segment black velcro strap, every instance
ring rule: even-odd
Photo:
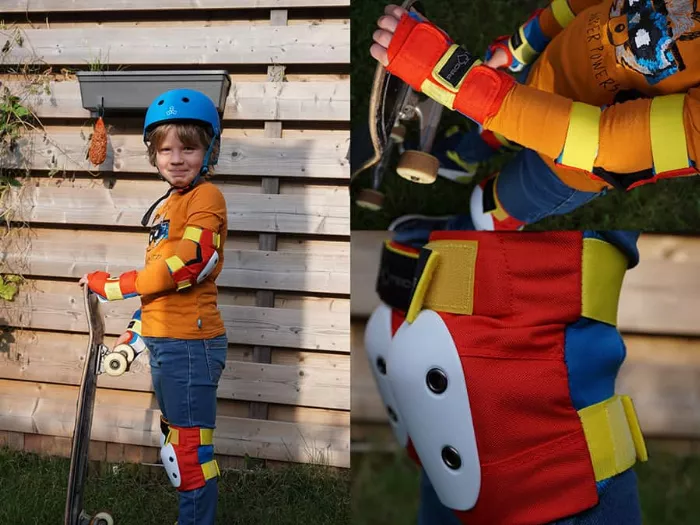
[[[491,178],[487,179],[483,188],[482,201],[482,208],[484,213],[489,213],[495,211],[497,208],[495,197],[495,190],[494,183],[495,185],[496,176]]]
[[[384,303],[393,308],[404,312],[408,310],[414,284],[414,276],[416,272],[417,258],[406,254],[402,254],[390,249],[384,244],[382,252],[380,266],[376,286],[376,290],[380,298]]]
[[[460,82],[468,72],[477,59],[476,57],[471,55],[464,47],[460,46],[454,52],[439,71],[438,76],[451,85],[456,90]]]
[[[641,181],[653,179],[654,175],[652,169],[646,169],[641,171],[630,173],[617,173],[608,171],[600,167],[594,167],[592,172],[599,177],[610,184],[615,188],[623,191],[628,190],[631,185]]]

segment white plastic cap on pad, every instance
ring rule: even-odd
[[[449,508],[464,511],[473,508],[478,498],[481,480],[480,466],[467,387],[461,362],[453,338],[441,317],[435,311],[423,310],[412,324],[404,323],[394,336],[387,366],[389,379],[397,404],[422,465],[441,502]]]

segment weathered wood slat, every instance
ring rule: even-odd
[[[165,1],[155,0],[120,0],[104,3],[91,0],[4,0],[3,12],[9,13],[102,11],[176,10],[242,9],[257,8],[315,7],[336,6],[350,6],[349,0],[169,0]]]
[[[350,119],[350,84],[347,80],[330,82],[232,82],[231,88],[223,116],[224,120],[263,120],[268,119],[285,120],[345,121]],[[74,81],[50,82],[47,87],[49,91],[27,95],[24,103],[30,107],[39,118],[75,118],[86,119],[90,117],[90,112],[82,107],[79,83]],[[3,82],[14,93],[23,93],[22,84],[18,82]]]
[[[247,454],[254,457],[304,462],[323,458],[329,465],[349,467],[349,427],[253,420],[218,415],[214,440],[217,453],[242,456]],[[8,431],[67,437],[72,436],[78,390],[72,386],[42,384],[23,381],[0,380],[0,428]],[[94,440],[145,446],[158,446],[160,433],[159,412],[155,407],[155,398],[149,393],[98,389],[91,436]]]
[[[39,228],[31,230],[6,230],[0,226],[0,272],[49,277],[80,277],[84,274],[99,269],[115,274],[143,267],[145,249],[147,242],[147,234],[124,232],[101,232],[81,230],[56,230]],[[224,257],[224,267],[217,280],[218,287],[230,287],[349,294],[349,257],[344,246],[338,242],[339,253],[315,249],[308,251],[266,251],[246,249],[235,249],[238,242],[233,238],[227,241]]]
[[[267,345],[301,349],[349,352],[349,315],[342,311],[326,311],[316,308],[265,308],[224,304],[225,297],[220,297],[219,307],[227,332],[229,342],[233,344]],[[0,318],[4,318],[6,326],[75,332],[85,332],[87,325],[80,296],[82,292],[77,283],[27,280],[22,286],[14,301],[0,311]],[[117,335],[123,332],[133,313],[139,306],[139,301],[135,298],[102,304],[101,309],[105,319],[106,333]]]
[[[125,226],[140,226],[143,214],[168,188],[154,177],[153,181],[118,180],[112,189],[104,187],[104,182],[98,179],[69,183],[31,180],[22,187],[8,192],[5,207],[13,210],[11,217],[17,221],[80,225],[102,225],[106,227]],[[270,195],[242,192],[239,187],[220,184],[220,188],[227,202],[229,230],[238,231],[297,233],[349,236],[349,224],[348,188],[331,186],[326,194],[313,192],[294,194]]]
[[[346,158],[349,136],[345,131],[332,134],[321,135],[311,138],[287,138],[277,139],[257,137],[241,137],[229,138],[224,134],[219,161],[216,167],[216,175],[274,176],[286,178],[300,177],[346,179],[349,175],[349,164]],[[89,131],[58,129],[48,127],[46,135],[33,134],[21,140],[15,156],[0,160],[0,165],[7,167],[27,167],[37,170],[54,170],[108,172],[156,173],[155,168],[149,164],[141,135],[109,135],[107,158],[98,168],[87,161]]]
[[[23,29],[24,45],[11,47],[4,57],[5,64],[20,64],[38,58],[49,64],[89,64],[99,59],[101,63],[116,64],[295,64],[329,63],[348,64],[350,59],[350,23],[324,22],[283,26],[257,25],[237,25],[234,32],[227,26],[199,27],[126,27],[122,28],[106,27],[63,29]]]
[[[633,398],[642,429],[646,436],[700,438],[700,338],[693,339],[624,334],[627,350],[627,358],[621,370],[616,387],[617,392],[629,395]],[[354,422],[388,422],[387,416],[369,367],[364,344],[364,322],[357,320],[352,323],[352,417]]]
[[[331,354],[326,354],[328,366],[313,366],[301,364],[261,364],[228,359],[217,392],[219,398],[346,410],[350,410],[350,374],[348,357]],[[77,385],[80,381],[88,335],[26,331],[13,333],[14,342],[5,342],[0,353],[0,378]],[[105,374],[99,375],[98,387],[143,391],[151,392],[152,388],[148,355],[142,355],[134,362],[130,371],[117,378]],[[111,348],[115,339],[111,337],[105,340]]]
[[[639,265],[626,273],[619,304],[618,327],[623,331],[656,334],[683,335],[700,335],[700,324],[697,311],[700,305],[700,264],[698,239],[657,235],[643,235],[640,240],[641,259]],[[351,278],[352,316],[368,317],[378,302],[374,287],[378,269],[381,240],[388,238],[389,232],[362,232],[354,231],[351,238]]]

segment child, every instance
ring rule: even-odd
[[[214,523],[217,509],[219,469],[214,454],[212,441],[216,420],[216,390],[226,360],[227,348],[226,331],[217,307],[217,287],[215,281],[223,266],[223,251],[227,233],[227,215],[225,199],[218,188],[206,179],[218,159],[221,136],[220,120],[216,107],[208,97],[197,91],[181,89],[163,93],[148,107],[144,127],[144,137],[150,162],[170,187],[167,193],[151,207],[141,223],[146,226],[156,205],[167,198],[154,214],[147,250],[145,268],[124,273],[115,278],[100,270],[84,276],[79,283],[85,284],[104,301],[140,296],[141,304],[127,330],[116,342],[136,345],[141,337],[149,351],[153,385],[161,414],[161,459],[171,481],[179,491],[179,525],[206,525]]]
[[[391,72],[446,106],[467,116],[481,127],[481,141],[454,135],[446,156],[467,170],[469,164],[484,158],[484,142],[497,149],[504,143],[514,143],[524,147],[504,169],[476,185],[470,200],[471,216],[475,229],[518,229],[552,214],[566,214],[611,188],[626,190],[664,178],[695,175],[700,139],[697,132],[700,108],[700,91],[695,87],[700,79],[700,21],[694,0],[553,0],[546,9],[537,11],[511,38],[500,37],[489,49],[485,66],[466,49],[452,45],[451,39],[432,24],[396,6],[388,6],[378,23],[371,54]],[[524,77],[522,85],[501,69],[506,68]]]

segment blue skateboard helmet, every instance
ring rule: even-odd
[[[147,111],[144,123],[143,137],[144,143],[150,131],[158,125],[166,123],[187,122],[197,123],[207,126],[212,133],[213,138],[204,161],[203,172],[206,173],[210,155],[214,145],[221,138],[221,126],[218,112],[216,106],[209,97],[198,91],[187,89],[176,89],[161,94],[152,102]],[[218,158],[211,158],[211,164],[216,164]]]

